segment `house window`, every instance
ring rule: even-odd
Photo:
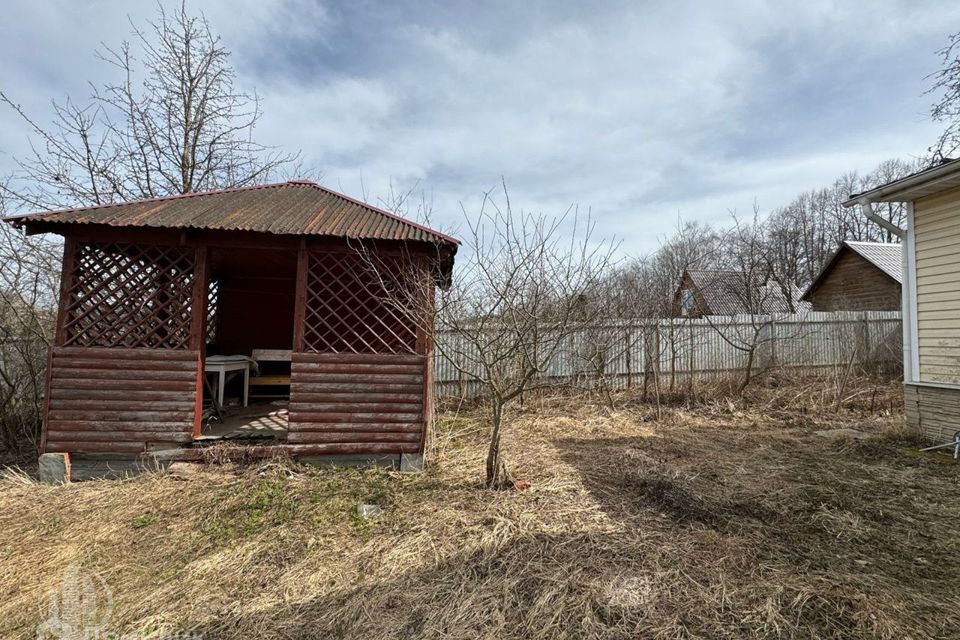
[[[695,292],[691,289],[684,289],[681,291],[682,309],[682,316],[688,316],[693,313],[695,304]]]

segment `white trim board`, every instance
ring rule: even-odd
[[[906,249],[905,253],[906,267],[904,280],[910,286],[902,288],[905,294],[902,315],[904,326],[904,337],[909,339],[909,355],[910,359],[909,368],[905,360],[905,375],[909,370],[910,376],[909,381],[919,381],[921,372],[920,367],[919,335],[917,318],[918,312],[916,258],[914,204],[911,202],[906,205],[907,220]]]

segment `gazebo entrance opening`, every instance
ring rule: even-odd
[[[209,247],[207,273],[205,376],[202,425],[199,439],[285,439],[287,431],[297,274],[297,250],[284,248]]]

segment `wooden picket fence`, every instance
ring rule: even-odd
[[[754,346],[754,371],[764,371],[776,367],[795,370],[853,366],[895,370],[902,366],[901,313],[868,311],[717,317],[706,319],[672,319],[605,322],[582,328],[566,338],[540,379],[584,387],[596,387],[601,383],[609,388],[626,388],[647,382],[656,375],[661,384],[672,386],[681,380],[734,374],[745,371],[750,346]],[[460,358],[467,363],[468,341],[454,332],[438,333],[435,366],[436,392],[442,396],[470,397],[480,392],[481,386],[452,359]]]

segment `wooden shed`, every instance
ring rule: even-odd
[[[7,220],[31,233],[55,233],[64,237],[62,281],[54,344],[50,352],[41,452],[64,452],[77,459],[142,458],[159,451],[193,457],[202,445],[226,436],[258,444],[257,452],[280,447],[297,456],[336,461],[420,464],[432,395],[431,330],[434,286],[449,282],[458,240],[307,181],[288,182],[19,216]]]
[[[802,299],[812,304],[813,311],[899,311],[901,304],[902,258],[902,246],[898,243],[889,243],[845,241],[829,259],[815,279],[804,293]]]
[[[859,194],[850,195],[844,206],[860,206],[865,216],[899,236],[903,244],[902,310],[904,341],[904,385],[907,423],[933,441],[949,443],[960,429],[960,160],[948,160],[917,173]],[[903,230],[874,214],[872,204],[879,202],[906,202],[907,226]]]

